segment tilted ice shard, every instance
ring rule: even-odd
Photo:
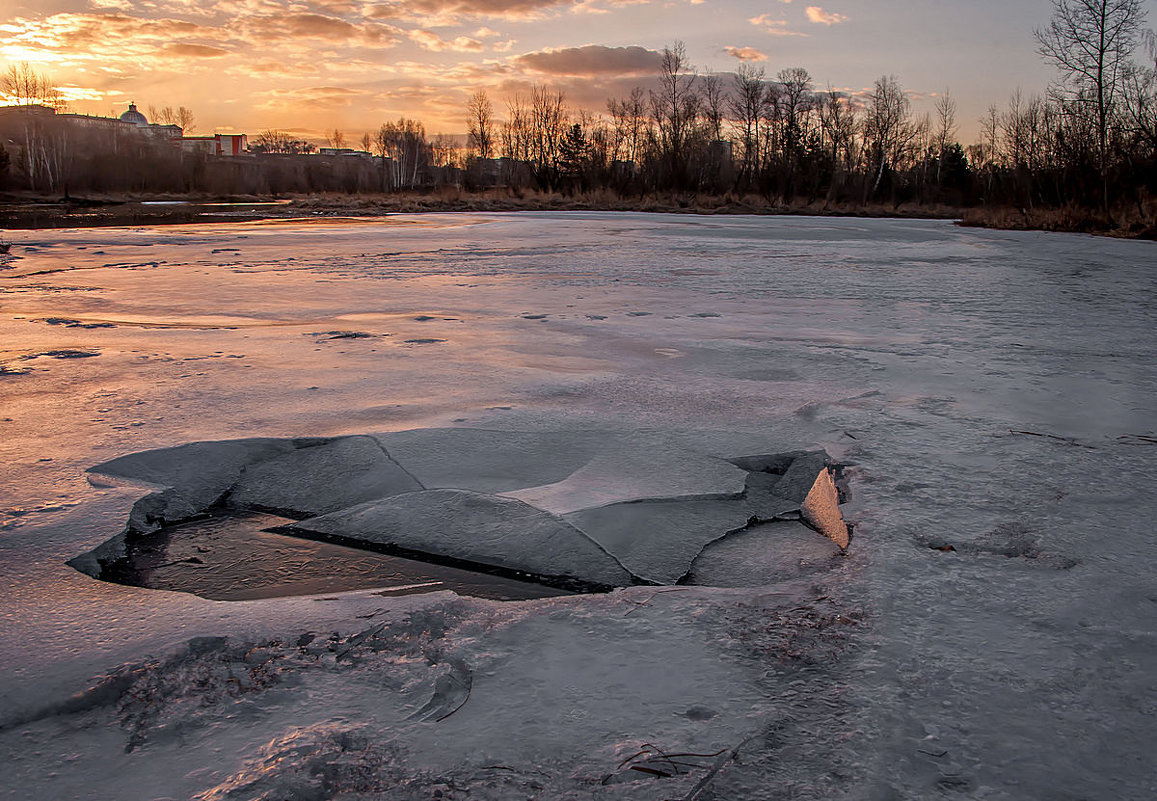
[[[502,569],[605,586],[624,586],[635,583],[634,578],[617,560],[578,529],[556,517],[517,500],[468,491],[443,489],[411,493],[364,503],[345,510],[306,520],[286,529],[330,535],[432,556],[439,556]]]

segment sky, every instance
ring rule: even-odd
[[[961,141],[975,140],[979,118],[990,103],[1002,106],[1019,86],[1026,94],[1043,93],[1055,73],[1037,54],[1032,30],[1048,24],[1052,0],[547,0],[0,0],[0,68],[24,61],[54,78],[74,112],[117,116],[133,101],[147,114],[149,107],[186,106],[195,113],[195,133],[285,131],[317,140],[336,127],[353,143],[382,123],[404,116],[424,121],[428,132],[458,135],[466,131],[466,99],[474,90],[486,89],[501,120],[507,98],[536,84],[562,89],[571,107],[602,111],[609,97],[626,96],[635,85],[646,86],[655,74],[660,49],[681,40],[696,70],[728,74],[745,61],[764,68],[769,78],[786,67],[806,67],[819,87],[860,93],[882,75],[894,74],[912,97],[915,111],[931,111],[937,95],[948,90],[957,102]],[[1157,23],[1157,0],[1145,0],[1150,25]]]

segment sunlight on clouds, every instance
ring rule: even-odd
[[[825,12],[821,7],[815,6],[808,6],[806,10],[807,17],[812,23],[828,25],[829,26],[843,22],[847,20],[847,16],[833,12]]]
[[[259,107],[274,110],[290,110],[304,108],[318,110],[327,110],[351,106],[355,98],[364,97],[364,92],[341,87],[324,86],[281,90],[275,89],[257,95],[266,99]]]
[[[0,45],[0,54],[5,60],[15,62],[28,62],[33,64],[56,63],[65,60],[67,56],[39,48],[17,44],[15,45]]]
[[[744,62],[753,62],[764,61],[768,58],[766,54],[752,47],[746,47],[726,46],[722,49],[730,56]],[[790,2],[790,0],[785,0],[785,2]]]
[[[447,27],[459,24],[462,20],[486,18],[517,20],[542,19],[563,8],[574,6],[583,0],[386,0],[367,9],[366,17],[416,23],[428,27]]]
[[[750,24],[762,29],[764,33],[775,36],[784,36],[807,37],[809,34],[788,30],[788,20],[775,19],[768,14],[764,14],[748,19]]]
[[[596,5],[599,0],[583,0],[571,8],[571,12],[577,14],[597,14],[601,15],[610,13],[610,10]]]
[[[203,58],[216,58],[229,55],[229,51],[221,48],[205,45],[186,43],[171,43],[163,46],[163,52],[167,55],[180,57]]]
[[[106,93],[90,88],[71,85],[61,85],[56,88],[66,103],[72,103],[78,101],[98,101],[102,100],[106,97]]]
[[[433,32],[428,30],[419,29],[408,32],[410,39],[428,50],[435,52],[449,51],[462,52],[479,52],[486,48],[481,41],[464,36],[459,36],[452,40],[443,39]]]

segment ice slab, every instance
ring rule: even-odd
[[[611,587],[635,584],[634,578],[617,560],[579,530],[564,521],[518,500],[463,490],[440,489],[406,494],[369,502],[339,512],[306,520],[286,529],[291,532],[316,533],[371,543],[437,557],[443,557],[537,576]]]
[[[137,503],[130,518],[129,527],[139,531],[153,531],[166,521],[174,521],[196,514],[215,503],[235,484],[245,466],[292,452],[294,447],[292,440],[255,438],[231,441],[199,442],[127,455],[90,468],[88,472],[119,477],[157,485],[166,488]]]
[[[533,432],[456,428],[431,428],[375,435],[392,457],[427,488],[456,488],[488,493],[498,493],[560,481],[585,464],[598,450],[599,440],[584,432]]]
[[[316,516],[339,510],[370,500],[423,489],[417,480],[388,456],[376,440],[368,436],[352,436],[339,439],[301,442],[293,451],[245,467],[229,498],[230,503],[243,507]]]
[[[728,500],[691,500],[651,501],[615,504],[569,514],[563,517],[615,556],[635,575],[659,584],[675,584],[687,573],[696,557],[709,542],[746,527],[751,516],[749,507],[743,499]]]
[[[737,498],[744,492],[746,472],[726,460],[647,439],[625,436],[606,444],[594,458],[564,479],[555,483],[504,493],[555,514],[564,514],[620,502],[647,499],[701,498]]]

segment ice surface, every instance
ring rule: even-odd
[[[571,213],[397,216],[382,220],[10,233],[16,257],[0,269],[0,554],[6,577],[0,601],[0,797],[17,799],[314,797],[652,799],[931,799],[1152,799],[1157,653],[1153,624],[1157,463],[1157,302],[1153,244],[1079,236],[961,229],[945,222]],[[845,467],[855,538],[845,555],[813,530],[793,529],[820,552],[781,544],[788,561],[764,558],[764,525],[710,543],[692,568],[744,587],[630,587],[608,594],[501,604],[437,594],[385,598],[372,590],[227,603],[94,581],[64,563],[118,534],[141,492],[83,471],[121,455],[209,440],[349,436],[392,432],[434,428],[559,434],[556,468],[550,448],[509,448],[489,486],[453,487],[462,471],[431,455],[446,485],[415,475],[425,486],[495,494],[560,482],[596,455],[563,445],[579,432],[650,436],[719,459],[822,447]],[[429,703],[456,658],[472,675],[469,698],[442,721],[409,719]],[[657,753],[720,754],[720,762],[663,778],[630,769]],[[194,638],[226,638],[224,647],[197,654],[187,644]],[[464,467],[486,461],[482,446],[462,449]],[[89,358],[23,358],[67,350],[100,355]],[[324,331],[360,331],[373,337],[323,339]]]
[[[557,515],[623,501],[701,496],[736,497],[744,490],[745,473],[725,460],[666,445],[650,437],[622,436],[599,452],[588,462],[560,482],[506,493]]]
[[[447,428],[405,431],[382,434],[378,438],[394,457],[427,488],[452,488],[497,493],[554,482],[564,478],[589,461],[599,445],[599,439],[583,432],[555,431],[528,432],[466,428]]]
[[[706,546],[693,562],[688,579],[690,584],[729,587],[761,587],[772,583],[793,580],[830,570],[842,556],[842,549],[831,540],[816,536],[814,531],[798,522],[782,521],[758,525],[716,540]]]

